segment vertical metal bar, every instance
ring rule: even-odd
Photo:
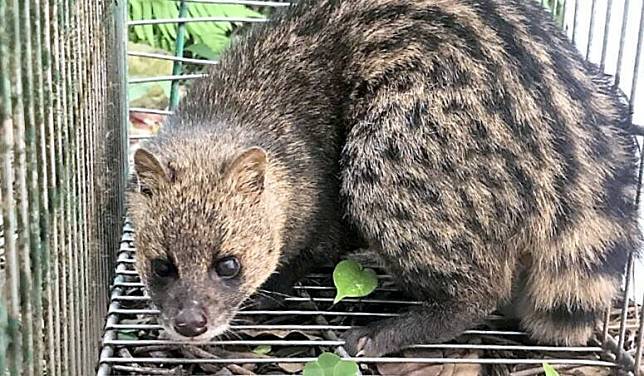
[[[632,113],[633,106],[637,89],[640,63],[641,63],[642,48],[644,37],[644,2],[642,2],[640,12],[639,29],[638,33],[634,66],[629,102],[630,113]],[[644,340],[644,304],[640,313],[638,332],[638,341],[636,349],[635,360],[634,375],[637,376],[641,375],[641,369],[642,351]],[[640,167],[638,185],[636,196],[636,202],[638,206],[641,200],[641,189],[643,173],[644,157],[644,152],[640,157]],[[623,40],[619,42],[623,45]],[[618,83],[617,78],[616,80],[616,86]]]
[[[14,211],[12,194],[13,176],[12,162],[13,138],[13,129],[11,109],[11,91],[9,79],[9,36],[7,11],[5,2],[0,2],[0,217],[0,224],[2,231],[0,235],[4,242],[2,250],[5,255],[15,253],[15,246],[13,234],[15,230],[13,216]],[[6,274],[2,273],[0,277],[0,336],[6,341],[10,341],[8,310],[11,303],[10,299],[11,295],[7,288]],[[0,372],[6,373],[11,355],[8,347],[0,352]]]
[[[34,214],[38,223],[38,234],[32,235],[32,240],[37,238],[39,246],[32,256],[34,267],[34,283],[36,287],[33,296],[34,317],[39,318],[36,321],[34,330],[37,335],[34,350],[34,374],[39,375],[44,374],[43,366],[45,361],[44,324],[45,320],[43,306],[44,288],[43,278],[44,270],[48,268],[49,218],[49,212],[47,206],[47,170],[44,99],[44,79],[43,75],[44,63],[43,59],[42,26],[41,4],[40,0],[32,0],[31,7],[31,21],[34,29],[32,36],[34,51],[34,64],[33,68],[35,85],[33,91],[35,102],[35,122],[34,149],[33,153],[36,159],[36,168],[33,176],[36,186],[36,192],[32,205],[38,208],[38,213]]]
[[[644,305],[642,305],[640,315],[638,330],[638,340],[636,350],[635,358],[634,375],[639,376],[641,375],[641,368],[642,352],[644,345]]]
[[[639,71],[641,61],[641,57],[643,52],[642,50],[644,39],[644,0],[641,6],[640,13],[639,28],[637,40],[635,59],[633,71],[629,101],[629,105],[631,112],[636,99],[636,94],[638,85]]]
[[[75,249],[72,254],[71,264],[74,270],[72,275],[73,297],[75,304],[75,317],[74,328],[75,334],[73,338],[76,350],[76,372],[80,373],[83,368],[83,360],[85,349],[82,345],[83,329],[80,324],[81,319],[85,319],[82,306],[83,288],[80,276],[82,272],[82,255],[84,251],[83,234],[81,225],[83,200],[81,189],[82,183],[80,161],[84,148],[80,141],[81,134],[84,123],[84,113],[82,104],[83,86],[83,80],[80,70],[83,54],[80,48],[80,42],[83,38],[79,31],[87,32],[82,26],[80,18],[80,2],[72,0],[70,6],[72,10],[70,15],[71,23],[70,33],[72,45],[70,58],[72,73],[72,90],[74,120],[71,135],[72,144],[71,149],[73,153],[71,160],[72,164],[72,193],[73,199],[72,204],[73,232]]]
[[[65,82],[68,78],[66,72],[64,50],[65,30],[64,15],[65,11],[64,0],[55,0],[53,16],[56,26],[56,32],[52,39],[55,48],[54,55],[56,62],[56,92],[54,96],[56,103],[57,124],[56,129],[56,148],[57,196],[57,208],[59,231],[59,243],[57,248],[56,257],[55,273],[57,285],[55,289],[56,298],[57,320],[60,336],[60,375],[70,375],[70,352],[68,326],[67,286],[65,276],[66,271],[65,252],[69,244],[67,237],[67,217],[65,209],[66,203],[66,194],[65,183],[67,176],[65,169],[64,151],[66,147],[63,143],[63,138],[65,134],[67,99]]]
[[[63,16],[64,20],[65,44],[64,56],[65,60],[65,73],[67,77],[65,81],[67,102],[64,108],[66,114],[64,142],[65,178],[65,212],[67,243],[65,258],[65,268],[66,278],[64,278],[66,285],[67,310],[69,319],[66,323],[68,334],[70,370],[70,375],[78,375],[78,348],[75,340],[78,336],[78,325],[76,291],[76,277],[77,273],[75,259],[78,251],[75,209],[76,205],[75,190],[75,163],[72,152],[75,148],[75,113],[77,106],[75,83],[76,79],[74,71],[76,51],[74,51],[75,41],[72,37],[73,19],[74,14],[71,0],[65,0]]]
[[[47,193],[48,197],[47,206],[50,213],[50,252],[45,254],[48,259],[45,273],[46,289],[47,326],[48,364],[48,375],[61,375],[62,361],[61,350],[59,290],[58,267],[58,256],[60,233],[60,219],[56,153],[57,149],[57,129],[60,123],[58,107],[59,103],[54,92],[54,79],[58,80],[58,66],[57,55],[59,43],[56,18],[57,12],[57,0],[44,0],[42,5],[43,31],[42,39],[44,58],[43,65],[45,69],[45,107],[47,121],[46,134],[46,157],[49,167],[46,174],[48,185]]]
[[[14,235],[17,231],[16,218],[16,211],[13,188],[15,178],[13,166],[14,140],[12,105],[12,90],[10,78],[12,76],[10,56],[12,10],[5,1],[0,1],[0,74],[0,100],[0,118],[1,122],[0,135],[0,156],[2,160],[2,166],[0,170],[0,187],[2,199],[2,219],[5,238],[5,244],[6,276],[3,282],[2,297],[2,328],[7,328],[2,334],[5,339],[10,342],[6,352],[2,352],[2,371],[6,367],[12,375],[18,375],[18,366],[22,363],[17,322],[20,313],[19,300],[17,245]]]
[[[629,295],[631,272],[634,268],[633,251],[630,251],[626,269],[626,276],[624,292],[623,296],[624,300],[620,320],[619,336],[618,341],[616,357],[618,363],[621,359],[625,337],[627,315],[628,309],[628,295]],[[642,180],[644,176],[644,153],[640,153],[640,157],[638,169],[638,181],[635,199],[636,206],[639,207],[641,199]],[[640,337],[642,332],[640,330]]]
[[[92,251],[99,245],[94,242],[94,222],[92,202],[92,184],[93,178],[92,164],[94,151],[91,137],[95,122],[96,111],[95,106],[96,93],[92,91],[95,85],[94,78],[94,55],[96,51],[92,52],[92,41],[88,38],[84,38],[85,69],[84,70],[87,90],[87,122],[83,130],[84,134],[84,143],[87,149],[84,166],[85,172],[84,184],[85,194],[85,205],[84,230],[86,245],[84,255],[84,271],[83,282],[88,295],[84,302],[87,317],[90,321],[85,335],[87,346],[91,346],[86,356],[86,367],[94,360],[94,356],[98,351],[98,342],[93,340],[95,335],[100,333],[101,329],[98,325],[98,317],[102,317],[97,308],[104,304],[100,298],[101,292],[101,285],[94,285],[90,277],[94,275],[97,279],[101,278],[93,270],[94,261],[91,256]],[[94,4],[85,3],[83,14],[85,24],[84,28],[89,35],[95,36],[92,21]]]
[[[590,50],[594,37],[595,16],[596,10],[596,1],[598,0],[592,0],[590,14],[588,37],[586,49],[585,58],[587,61],[589,58]]]
[[[38,38],[37,33],[32,33],[32,28],[38,21],[37,13],[30,8],[30,1],[24,1],[22,10],[23,62],[27,62],[25,69],[23,68],[25,113],[25,133],[27,174],[26,178],[29,208],[29,231],[30,253],[23,262],[25,270],[25,285],[31,285],[31,288],[23,288],[23,299],[29,302],[25,307],[24,311],[34,321],[30,327],[32,338],[27,350],[29,356],[24,360],[28,375],[42,375],[42,355],[41,335],[42,329],[41,312],[41,266],[40,205],[40,192],[38,184],[38,159],[36,143],[36,131],[39,126],[40,119],[36,119],[36,100],[38,96],[35,86],[36,65],[38,66],[38,59],[33,57],[38,53],[33,47]]]
[[[579,4],[578,0],[574,0],[574,7],[573,20],[572,41],[575,46],[577,41],[576,39],[578,28],[578,20]]]
[[[632,270],[634,265],[633,260],[633,254],[634,253],[630,252],[626,268],[625,277],[625,286],[623,294],[623,301],[621,311],[620,320],[620,324],[618,340],[618,349],[621,350],[623,349],[625,339],[626,325],[629,303],[629,298],[631,286],[631,280]],[[618,363],[621,359],[622,351],[616,353],[616,359]]]
[[[61,30],[63,37],[61,45],[61,68],[64,79],[61,86],[63,90],[63,117],[61,141],[62,177],[62,203],[63,223],[65,237],[60,259],[61,263],[62,300],[63,314],[63,332],[65,345],[67,374],[72,375],[76,374],[74,363],[76,355],[73,342],[74,334],[72,328],[74,321],[74,309],[69,276],[72,271],[72,267],[69,263],[73,249],[71,211],[71,198],[70,143],[70,124],[72,123],[70,111],[72,107],[71,90],[71,76],[69,68],[70,43],[69,32],[69,0],[62,0],[62,9],[61,19],[62,25]]]
[[[88,321],[87,325],[82,326],[83,332],[84,355],[82,369],[86,369],[91,366],[93,355],[98,350],[95,345],[96,341],[92,341],[92,335],[99,332],[94,330],[95,318],[90,309],[90,304],[99,304],[94,299],[96,295],[96,290],[90,290],[87,276],[90,244],[90,224],[88,214],[88,187],[90,178],[87,173],[89,159],[92,152],[89,148],[88,130],[91,126],[91,86],[88,62],[91,55],[88,46],[88,38],[84,35],[89,35],[89,2],[80,2],[78,7],[81,7],[79,11],[81,24],[77,30],[81,43],[81,53],[83,57],[80,61],[79,69],[82,76],[82,87],[79,91],[84,98],[82,102],[84,125],[79,129],[81,134],[80,140],[83,150],[80,161],[81,165],[81,172],[80,187],[83,198],[81,212],[81,231],[83,235],[83,244],[81,256],[81,266],[80,270],[82,310],[81,317]]]
[[[127,4],[123,2],[118,2],[116,12],[116,26],[117,30],[115,38],[120,47],[116,50],[119,52],[117,63],[119,76],[121,79],[117,95],[120,99],[119,114],[120,121],[112,123],[121,125],[118,128],[120,139],[119,149],[117,154],[119,158],[119,178],[120,185],[118,194],[119,198],[115,215],[117,216],[116,226],[113,226],[114,233],[113,240],[120,240],[124,221],[124,192],[127,184],[128,162],[127,152],[129,144],[128,131],[128,119],[129,115],[128,108],[127,79]],[[113,247],[110,260],[114,260],[118,249],[120,242],[116,241]],[[178,89],[176,102],[178,102]],[[183,53],[183,46],[180,51]],[[110,270],[115,269],[110,266]]]
[[[49,304],[48,320],[52,326],[50,330],[52,335],[48,342],[51,347],[49,354],[50,358],[49,365],[53,375],[62,375],[63,365],[63,342],[61,322],[61,317],[59,263],[59,252],[63,242],[62,222],[60,206],[61,199],[60,184],[60,174],[61,168],[59,148],[60,136],[60,130],[62,126],[62,104],[60,95],[61,91],[60,85],[61,81],[60,57],[59,10],[58,0],[45,0],[43,11],[44,18],[47,25],[44,29],[43,42],[44,46],[51,46],[49,64],[49,68],[45,77],[47,88],[46,107],[49,111],[47,132],[48,144],[48,156],[50,167],[48,174],[50,185],[50,200],[49,204],[53,229],[52,238],[48,281],[50,282],[47,292]]]
[[[96,133],[95,151],[96,157],[96,169],[102,173],[95,175],[96,181],[95,193],[96,195],[96,206],[101,210],[97,214],[98,231],[97,229],[98,242],[101,244],[102,257],[99,259],[101,274],[105,276],[101,279],[102,283],[109,284],[109,276],[111,273],[109,266],[109,256],[105,253],[109,246],[105,233],[105,218],[102,212],[104,207],[103,202],[104,193],[101,189],[103,182],[103,155],[104,143],[99,141],[101,136],[101,126],[107,118],[105,110],[105,102],[101,101],[99,110],[100,120],[97,124]],[[97,15],[95,21],[99,26],[98,30],[100,37],[98,41],[99,56],[104,56],[105,46],[107,41],[106,34],[106,28],[100,27],[101,21],[109,11],[103,7]],[[100,69],[98,69],[99,89],[99,98],[106,98],[106,82],[107,62],[104,60],[100,60]]]
[[[608,337],[608,332],[610,317],[610,313],[612,308],[609,304],[609,306],[604,312],[603,318],[602,333],[602,344],[606,343],[606,341]]]
[[[13,0],[9,6],[13,26],[12,51],[10,63],[13,76],[12,84],[13,98],[12,104],[13,108],[14,144],[14,161],[17,205],[18,209],[17,215],[18,257],[20,264],[20,298],[21,312],[20,321],[21,325],[20,338],[23,353],[21,371],[33,376],[30,365],[32,361],[33,347],[33,318],[31,310],[31,301],[32,287],[29,228],[29,199],[27,191],[27,163],[25,139],[25,119],[23,95],[22,69],[25,47],[25,42],[22,37],[20,24],[22,15],[19,0]]]
[[[631,276],[632,286],[633,286],[631,290],[632,292],[632,296],[631,296],[633,304],[634,310],[634,317],[635,321],[639,321],[639,314],[637,308],[636,293],[637,295],[637,282],[635,270],[635,266],[634,266],[631,271]]]
[[[81,147],[78,142],[79,130],[83,121],[81,111],[79,86],[82,81],[78,71],[79,62],[81,55],[79,49],[79,39],[75,34],[79,27],[77,3],[75,0],[69,0],[67,17],[69,24],[67,32],[69,36],[68,40],[70,44],[68,52],[69,71],[71,78],[69,82],[70,89],[69,93],[70,97],[69,108],[70,115],[68,139],[69,145],[68,149],[70,178],[69,184],[71,229],[70,238],[72,245],[69,256],[69,279],[72,319],[70,326],[72,333],[71,339],[74,349],[74,374],[81,374],[83,349],[81,345],[82,334],[80,322],[82,318],[80,296],[81,288],[79,279],[80,269],[80,256],[82,252],[82,236],[79,224],[79,218],[82,199],[79,193],[79,174],[78,159]]]
[[[617,58],[616,72],[614,78],[614,85],[619,86],[621,75],[623,62],[624,42],[625,42],[626,30],[628,19],[628,12],[630,4],[629,0],[624,0],[624,7],[622,17],[622,21],[620,35],[619,46]]]
[[[50,8],[49,0],[43,0],[39,5],[34,5],[33,9],[40,12],[42,23],[41,32],[39,38],[42,51],[41,55],[43,78],[43,88],[40,92],[43,114],[43,124],[41,132],[41,147],[42,169],[39,175],[41,180],[42,198],[42,221],[41,229],[44,229],[43,236],[43,256],[42,260],[44,267],[43,286],[44,290],[43,317],[46,327],[45,334],[47,349],[47,375],[57,376],[56,367],[57,363],[56,352],[59,342],[56,342],[53,302],[52,279],[52,258],[50,252],[57,252],[56,231],[56,221],[53,208],[55,196],[49,193],[54,191],[55,167],[55,161],[53,153],[54,138],[54,125],[52,97],[53,86],[52,81],[52,71],[50,43],[51,39],[50,32],[51,25],[49,12]]]
[[[92,152],[89,147],[88,130],[91,126],[91,87],[89,67],[87,63],[91,55],[88,45],[89,38],[83,36],[89,32],[89,2],[78,2],[80,27],[76,30],[81,42],[80,49],[82,58],[79,62],[79,70],[81,77],[81,84],[80,93],[83,98],[81,103],[83,126],[79,127],[80,134],[79,141],[83,152],[79,153],[80,177],[80,193],[83,198],[81,202],[80,230],[83,237],[80,267],[80,278],[81,315],[88,323],[82,326],[83,336],[82,346],[83,352],[83,364],[81,370],[90,367],[97,350],[96,341],[92,341],[92,336],[100,332],[92,327],[98,319],[90,311],[90,304],[99,304],[95,300],[96,290],[90,290],[87,272],[90,246],[90,222],[88,216],[88,201],[89,197],[88,190],[89,181],[88,170],[88,162]]]
[[[100,39],[103,37],[100,32],[100,28],[97,27],[100,14],[98,4],[91,8],[91,14],[89,15],[90,25],[90,34],[96,37],[91,40],[90,50],[95,52],[90,54],[92,69],[92,81],[91,85],[93,93],[92,98],[92,111],[93,117],[91,121],[95,126],[89,127],[90,136],[89,147],[92,151],[89,162],[90,170],[89,174],[91,178],[89,189],[91,198],[90,201],[90,210],[92,223],[94,224],[91,229],[91,237],[95,245],[91,247],[99,257],[90,257],[93,261],[92,268],[90,271],[90,276],[96,276],[92,284],[92,288],[98,291],[97,301],[93,306],[97,317],[105,317],[104,311],[107,304],[107,298],[106,294],[107,286],[106,271],[101,268],[103,264],[104,246],[99,236],[101,226],[100,217],[97,212],[96,207],[97,201],[96,188],[98,169],[96,169],[96,157],[98,150],[96,129],[101,120],[100,109],[100,71],[99,67],[100,61],[97,57],[102,56],[101,44]],[[99,334],[102,330],[102,321],[97,320],[95,326],[95,332]],[[97,341],[96,346],[100,345]]]
[[[607,0],[607,6],[605,19],[603,40],[601,54],[600,68],[603,72],[605,68],[606,54],[608,39],[610,23],[612,11],[612,6],[613,0]]]
[[[178,29],[175,48],[175,56],[183,58],[185,38],[185,22],[180,22],[178,25]],[[172,111],[177,108],[179,101],[179,88],[180,80],[173,80],[171,85],[170,100],[170,110]],[[187,5],[185,0],[181,0],[179,7],[179,18],[185,18],[187,14]],[[173,64],[173,68],[172,75],[180,75],[182,71],[182,62],[176,59]]]

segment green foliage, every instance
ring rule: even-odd
[[[303,370],[303,376],[354,376],[358,374],[358,366],[356,362],[351,360],[343,360],[338,356],[332,353],[325,352],[320,355],[316,361],[313,361],[306,364]]]
[[[252,352],[258,355],[265,355],[269,353],[272,349],[270,345],[259,345],[252,350]]]
[[[543,364],[543,368],[546,376],[559,376],[558,372],[549,364],[544,362]]]
[[[364,268],[357,262],[349,260],[344,260],[337,264],[333,273],[333,278],[337,292],[334,301],[334,305],[346,297],[363,297],[368,295],[375,290],[378,284],[378,280],[375,271],[368,268]]]
[[[221,51],[229,45],[231,33],[242,24],[223,20],[220,22],[186,22],[186,50],[195,56],[212,60],[217,58]],[[138,43],[144,43],[152,47],[174,52],[178,27],[175,22],[155,25],[141,25],[132,27],[129,36],[130,41]],[[174,19],[178,17],[179,2],[168,0],[129,0],[129,19],[135,21],[157,19]],[[263,15],[243,5],[233,4],[217,4],[187,3],[188,18],[207,17],[250,18],[262,18]]]
[[[128,340],[132,341],[137,340],[139,339],[135,331],[121,331],[117,332],[117,340]]]

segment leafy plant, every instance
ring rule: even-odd
[[[549,364],[544,362],[543,365],[544,371],[546,376],[559,376],[558,372]]]
[[[252,350],[252,352],[258,355],[265,355],[269,353],[272,349],[270,345],[259,345]]]
[[[191,53],[196,57],[200,57],[212,60],[216,59],[220,52],[230,44],[230,35],[237,27],[241,26],[241,22],[220,21],[216,22],[185,22],[185,50]],[[170,52],[174,52],[177,37],[178,27],[177,23],[166,23],[162,24],[133,26],[128,38],[133,42],[144,43],[156,48],[161,48]],[[179,16],[179,2],[168,0],[129,0],[129,19],[134,21],[158,19],[173,19]],[[188,18],[207,17],[252,18],[262,18],[263,15],[243,5],[233,4],[219,4],[187,3],[186,6]]]
[[[137,340],[138,338],[135,331],[120,331],[118,332],[117,333],[117,339],[120,340]]]
[[[336,265],[333,274],[333,280],[337,290],[334,305],[346,297],[363,297],[368,295],[374,291],[378,284],[378,280],[375,271],[368,268],[364,268],[357,262],[349,260],[344,260]]]
[[[356,362],[351,360],[344,360],[332,353],[325,352],[320,355],[316,361],[313,361],[306,364],[303,370],[303,376],[354,376],[358,374],[358,366]]]

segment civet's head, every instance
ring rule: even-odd
[[[170,336],[180,340],[207,340],[225,331],[240,305],[264,283],[277,267],[281,245],[280,234],[283,221],[278,196],[274,191],[276,184],[266,153],[262,148],[252,147],[226,152],[227,157],[189,145],[180,153],[167,153],[157,154],[145,149],[138,149],[133,157],[138,184],[128,193],[128,206],[136,231],[136,265],[152,302],[161,312],[160,321]]]

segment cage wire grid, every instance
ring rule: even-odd
[[[95,369],[109,296],[109,283],[113,277],[114,261],[123,222],[123,194],[127,165],[126,153],[127,136],[121,124],[126,123],[124,53],[124,7],[112,1],[36,0],[0,0],[0,355],[0,373],[14,375],[83,375]]]
[[[386,275],[379,275],[380,286],[373,295],[362,299],[348,299],[331,307],[335,289],[330,278],[331,268],[309,276],[295,287],[296,295],[284,298],[288,305],[281,310],[261,311],[246,309],[241,311],[228,336],[205,343],[180,343],[157,337],[161,327],[155,319],[159,312],[151,307],[134,266],[136,254],[133,242],[135,234],[130,223],[125,223],[117,260],[98,371],[97,375],[120,374],[180,374],[194,370],[197,365],[204,372],[222,374],[253,374],[269,369],[272,374],[290,374],[300,372],[302,363],[314,360],[321,351],[335,352],[345,358],[349,358],[338,335],[354,325],[396,315],[399,308],[412,306],[419,303],[405,298],[397,292]],[[544,360],[563,371],[582,366],[603,367],[613,373],[629,372],[640,375],[643,338],[639,334],[644,326],[644,309],[638,307],[639,292],[635,294],[636,264],[631,256],[628,261],[622,294],[612,309],[606,312],[602,326],[598,328],[593,344],[582,347],[560,347],[528,345],[524,343],[525,333],[507,327],[501,317],[491,316],[486,327],[467,331],[457,340],[447,344],[416,345],[403,357],[355,358],[364,374],[381,371],[380,366],[390,364],[389,372],[405,365],[477,365],[516,365],[510,375],[521,376],[541,374]],[[639,6],[637,0],[589,0],[539,1],[550,9],[557,21],[584,56],[615,76],[614,80],[629,96],[631,108],[642,113],[642,106],[635,106],[640,68],[644,28],[644,0]],[[168,109],[135,107],[129,108],[129,114],[170,115],[178,102],[180,84],[206,75],[183,73],[184,64],[213,65],[217,62],[184,57],[184,34],[187,23],[231,21],[241,23],[265,22],[266,18],[187,17],[186,8],[192,4],[238,4],[276,8],[290,5],[285,2],[245,0],[167,0],[177,5],[177,17],[128,21],[128,28],[146,25],[176,24],[178,36],[174,56],[156,53],[128,51],[128,56],[171,61],[173,65],[172,74],[154,77],[129,78],[129,85],[168,81],[172,83]],[[641,145],[644,128],[641,122],[633,124],[633,131]],[[270,355],[259,355],[250,351],[261,345],[272,347]],[[130,152],[134,151],[137,141],[148,136],[130,136]],[[617,43],[617,51],[610,52],[612,43]],[[282,351],[289,348],[299,349],[294,352]],[[273,369],[264,366],[277,363]]]

